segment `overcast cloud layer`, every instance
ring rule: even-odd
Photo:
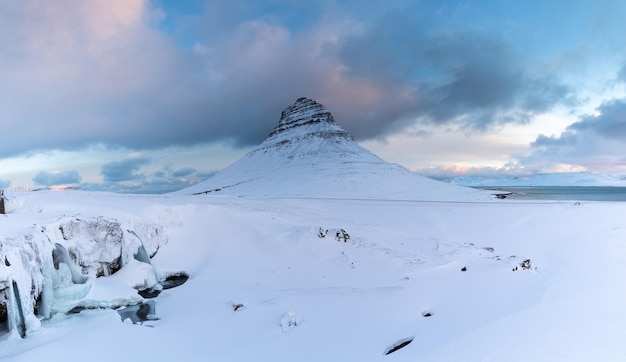
[[[0,2],[0,121],[5,136],[0,144],[0,158],[23,157],[50,150],[79,151],[96,144],[113,149],[126,148],[132,156],[99,161],[99,180],[90,187],[109,189],[119,182],[180,184],[181,178],[202,177],[214,169],[199,169],[198,164],[158,165],[158,158],[135,153],[224,142],[236,148],[258,145],[277,123],[281,110],[303,95],[320,101],[331,110],[340,124],[358,140],[387,140],[394,135],[423,135],[438,131],[464,132],[468,136],[490,133],[509,125],[538,126],[537,117],[555,112],[569,116],[572,123],[559,134],[539,134],[525,155],[511,155],[515,167],[543,171],[562,164],[606,172],[624,171],[626,140],[626,99],[622,98],[626,71],[626,45],[621,38],[626,29],[621,18],[626,6],[614,1],[546,1],[529,4],[505,0],[465,2],[449,1],[324,1],[307,3],[292,1],[193,1],[183,2],[135,0],[53,1]],[[79,170],[43,170],[33,173],[33,183],[48,186],[61,179],[78,182],[84,179]],[[9,183],[0,169],[0,186]]]

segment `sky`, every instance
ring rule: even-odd
[[[172,191],[208,178],[259,144],[279,121],[281,111],[302,96],[318,100],[332,112],[337,123],[353,135],[358,142],[387,161],[397,163],[417,173],[437,178],[461,175],[496,175],[529,176],[537,173],[583,171],[626,177],[626,41],[625,2],[608,0],[534,1],[493,0],[477,1],[349,1],[232,0],[226,1],[122,0],[0,1],[0,189],[27,189],[72,184],[87,190],[148,193]]]

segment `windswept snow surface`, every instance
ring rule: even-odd
[[[139,225],[161,225],[167,241],[151,260],[157,273],[182,270],[190,274],[187,284],[164,291],[154,300],[158,319],[140,325],[122,321],[113,309],[88,310],[72,315],[57,313],[41,322],[41,328],[23,339],[15,335],[0,336],[0,359],[10,361],[78,360],[101,361],[133,360],[238,361],[616,361],[626,357],[626,203],[521,202],[501,200],[487,202],[449,201],[421,201],[378,198],[360,199],[358,194],[345,193],[343,198],[287,197],[246,198],[214,195],[137,196],[73,191],[11,194],[22,205],[11,214],[0,216],[0,240],[19,241],[41,231],[32,225],[55,225],[69,217],[90,220],[100,217],[129,225],[142,237],[147,233]],[[133,295],[133,275],[144,275],[132,263],[115,274],[95,279],[87,297],[107,303]],[[335,235],[341,228],[349,234],[347,241],[337,241]],[[412,339],[411,343],[385,356],[395,344]],[[446,190],[434,190],[430,197],[448,199]]]

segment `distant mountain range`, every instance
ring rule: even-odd
[[[417,175],[398,165],[387,162],[356,143],[352,137],[336,123],[331,113],[321,104],[308,98],[300,98],[292,105],[283,110],[279,123],[262,143],[243,157],[208,180],[176,192],[176,194],[221,195],[260,197],[349,198],[412,200],[485,200],[486,194],[473,189],[458,186]]]
[[[517,186],[521,187],[526,186],[597,186],[626,187],[626,180],[611,176],[598,174],[591,172],[570,172],[566,173],[556,173],[538,174],[531,177],[524,178],[520,177],[496,177],[461,176],[442,180],[442,181],[457,185],[473,187],[506,186]]]

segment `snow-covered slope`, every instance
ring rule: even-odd
[[[305,98],[301,98],[284,110],[279,123],[262,144],[228,167],[206,181],[177,192],[184,194],[221,194],[257,197],[309,197],[432,200],[476,200],[487,199],[486,195],[467,188],[459,187],[419,176],[398,165],[386,162],[356,143],[351,136],[336,123],[331,113],[321,103]]]
[[[527,186],[597,186],[626,187],[626,180],[621,179],[607,175],[602,175],[590,172],[569,172],[567,173],[558,173],[538,174],[528,178],[512,177],[499,178],[468,176],[461,176],[444,180],[447,182],[465,186]]]
[[[626,228],[624,222],[626,203],[518,203],[505,200],[491,203],[425,202],[374,200],[310,199],[122,195],[77,191],[14,194],[21,206],[9,215],[0,215],[0,296],[9,296],[9,306],[16,306],[16,289],[22,300],[22,319],[26,337],[13,333],[0,312],[0,361],[236,361],[314,362],[321,361],[622,361],[626,355],[624,334],[626,323]],[[115,274],[96,278],[94,267],[81,270],[85,283],[73,277],[67,258],[40,268],[38,257],[54,258],[57,243],[80,252],[82,263],[120,243],[127,260]],[[189,273],[188,282],[145,301],[136,288],[157,276],[182,271]],[[116,306],[136,303],[155,306],[155,316],[142,323],[124,318]],[[47,310],[32,307],[45,301],[35,297],[40,285],[55,297]],[[140,239],[151,257],[150,262],[137,254]],[[64,313],[67,304],[88,307],[79,313]],[[336,238],[341,228],[351,235],[349,239]],[[409,341],[403,348],[388,352]]]

